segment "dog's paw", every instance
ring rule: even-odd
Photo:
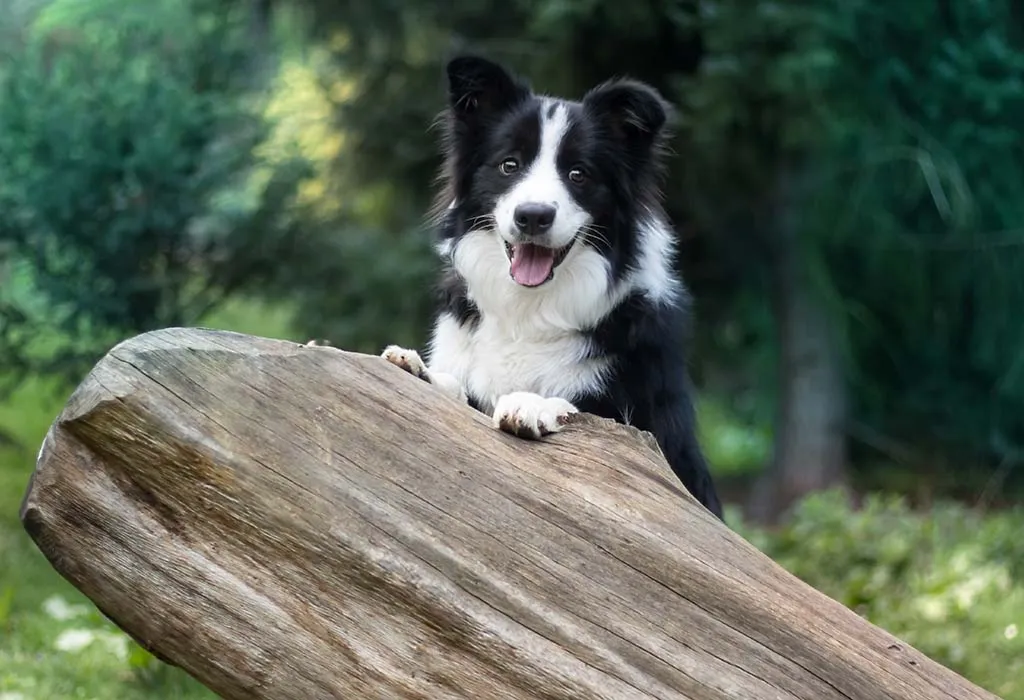
[[[390,345],[384,351],[381,356],[389,362],[417,377],[426,381],[430,381],[426,366],[417,352],[413,350],[402,348],[396,345]]]
[[[516,392],[499,397],[493,415],[493,427],[522,438],[535,439],[561,430],[568,421],[570,415],[578,412],[577,408],[570,402],[560,398],[545,398],[536,394],[525,392]]]

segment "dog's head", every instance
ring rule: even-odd
[[[657,206],[661,148],[670,108],[653,87],[631,80],[614,80],[595,87],[578,102],[537,95],[528,85],[496,63],[479,57],[459,57],[447,65],[448,96],[446,154],[453,223],[446,245],[453,249],[470,233],[479,246],[483,235],[494,249],[487,256],[491,264],[500,250],[509,277],[521,287],[540,287],[596,253],[610,276],[620,276],[635,263],[639,250],[637,229],[648,207]]]

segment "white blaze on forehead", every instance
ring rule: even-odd
[[[538,151],[532,162],[523,165],[526,169],[516,184],[498,200],[495,210],[498,232],[509,242],[515,238],[514,212],[517,206],[526,203],[540,203],[552,205],[556,210],[556,217],[550,232],[549,244],[553,247],[564,247],[573,239],[580,227],[590,223],[591,217],[574,199],[566,186],[563,173],[559,167],[558,158],[564,138],[571,125],[569,112],[566,104],[551,100],[544,100],[539,107],[540,141]],[[572,164],[566,164],[564,168],[571,168]]]
[[[541,107],[540,120],[541,132],[538,153],[529,167],[524,178],[514,190],[521,201],[559,204],[559,199],[568,197],[558,169],[558,154],[564,137],[569,125],[568,113],[564,105],[545,103]]]

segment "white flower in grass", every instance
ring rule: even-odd
[[[103,647],[120,660],[127,661],[129,654],[129,641],[127,636],[121,633],[102,630],[76,629],[70,629],[62,632],[55,641],[55,646],[57,650],[70,653],[78,652],[95,643]]]
[[[98,641],[102,642],[112,654],[122,661],[127,661],[129,654],[129,639],[124,633],[103,631],[98,633]]]
[[[64,621],[83,616],[88,613],[88,608],[83,605],[72,605],[68,603],[66,599],[58,595],[54,595],[45,600],[42,606],[45,613],[53,619],[60,621]]]
[[[97,636],[96,631],[85,629],[70,629],[62,632],[57,638],[55,642],[55,646],[57,650],[65,652],[77,652],[87,647],[96,640]]]

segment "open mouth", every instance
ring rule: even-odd
[[[555,270],[564,260],[571,248],[575,239],[567,245],[558,249],[551,248],[530,243],[505,244],[505,251],[510,261],[510,274],[514,281],[523,286],[534,287],[541,285],[552,279]]]

